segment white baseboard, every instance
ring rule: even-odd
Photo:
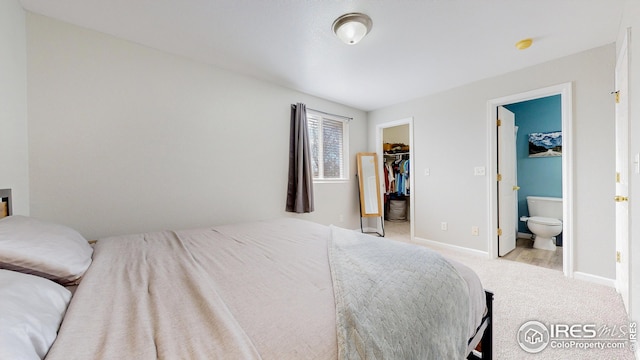
[[[426,239],[417,237],[413,238],[416,242],[420,242],[432,247],[437,248],[447,249],[464,252],[470,254],[483,256],[487,257],[489,256],[488,252],[483,251],[444,243]],[[599,276],[582,272],[577,272],[573,272],[573,278],[615,288],[615,279],[612,279]],[[640,357],[637,358],[640,360]]]
[[[573,276],[575,279],[587,281],[615,288],[615,279],[612,279],[599,276],[581,272],[574,271],[576,272],[573,272]]]
[[[470,254],[483,256],[487,257],[489,256],[488,252],[483,251],[475,249],[468,248],[444,243],[426,239],[417,237],[413,237],[415,242],[421,242],[425,244],[433,247],[454,250],[464,252]]]

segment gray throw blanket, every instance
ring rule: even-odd
[[[466,283],[453,267],[440,255],[426,248],[362,234],[332,226],[329,244],[329,255],[336,305],[338,348],[339,359],[357,360],[362,359],[465,359],[466,355],[469,315],[469,292]]]

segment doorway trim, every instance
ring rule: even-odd
[[[488,246],[490,258],[494,259],[498,257],[497,227],[498,223],[497,188],[496,184],[497,166],[497,136],[496,131],[497,107],[523,101],[531,100],[554,95],[561,95],[561,108],[563,144],[562,164],[563,220],[563,271],[565,276],[573,278],[574,247],[573,227],[574,191],[573,148],[573,102],[572,89],[574,85],[570,82],[556,85],[489,100],[487,104],[487,133],[488,139],[487,162],[488,166],[487,191],[489,195],[488,224]]]
[[[409,159],[410,163],[409,167],[409,184],[411,193],[409,199],[409,219],[411,239],[413,242],[414,238],[415,211],[414,200],[415,200],[414,171],[415,166],[414,161],[414,157],[415,151],[414,147],[413,122],[413,117],[409,117],[393,121],[381,123],[376,125],[376,139],[375,150],[381,160],[379,166],[379,173],[384,175],[383,166],[383,131],[384,129],[402,125],[409,125]],[[381,181],[380,191],[383,196],[384,194],[384,181]]]

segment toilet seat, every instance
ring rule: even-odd
[[[551,225],[549,226],[556,225],[562,225],[562,221],[558,219],[552,218],[533,216],[535,217],[530,217],[526,220],[529,222],[542,225]]]

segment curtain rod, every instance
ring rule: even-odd
[[[320,113],[326,115],[338,117],[345,119],[349,121],[353,120],[353,118],[351,117],[341,115],[337,114],[334,114],[318,110],[309,108],[307,109],[309,110]]]
[[[346,116],[337,114],[334,114],[318,110],[310,108],[307,108],[307,110],[309,110],[326,115],[338,117],[345,119],[349,121],[353,120],[353,118],[351,117]],[[295,104],[292,104],[292,106],[295,106]]]

